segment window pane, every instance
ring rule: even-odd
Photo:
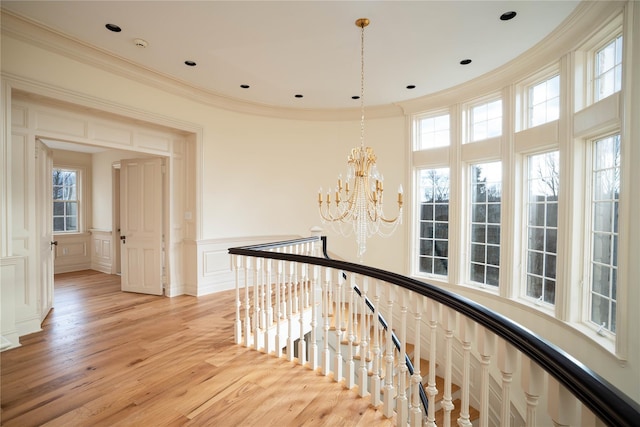
[[[418,262],[418,268],[421,273],[447,275],[448,241],[448,223],[449,183],[449,172],[447,168],[441,169],[426,169],[418,171],[418,194],[421,200],[419,207],[420,211],[420,252]]]
[[[559,115],[559,76],[555,76],[547,80],[538,83],[529,88],[529,94],[528,107],[529,127],[533,127],[542,124],[558,119]]]
[[[559,159],[558,152],[551,152],[528,157],[528,211],[527,226],[527,296],[537,299],[542,296],[544,302],[554,304],[555,298],[555,292],[557,237],[557,192],[559,188]]]
[[[502,100],[496,100],[487,103],[471,107],[469,111],[470,120],[469,124],[470,134],[469,142],[474,142],[502,135]]]
[[[439,116],[423,118],[417,120],[417,139],[415,147],[416,150],[422,150],[446,146],[448,146],[450,142],[449,129],[449,114]]]
[[[471,231],[469,275],[470,281],[494,286],[498,285],[499,267],[500,220],[501,183],[501,162],[496,162],[473,165],[470,169],[470,196]],[[494,114],[490,108],[487,114]],[[489,275],[489,265],[491,265],[491,275]]]
[[[78,231],[78,172],[74,170],[60,169],[53,169],[52,175],[53,185],[53,212],[54,216],[53,221],[53,232],[73,232]]]
[[[622,63],[622,36],[618,36],[616,39],[612,41],[596,53],[595,61],[594,82],[594,103],[616,92],[620,91],[621,87]]]
[[[593,151],[591,209],[591,268],[590,287],[591,309],[590,320],[597,325],[615,333],[615,312],[617,285],[618,205],[620,181],[620,136],[616,135],[595,141],[592,146]]]

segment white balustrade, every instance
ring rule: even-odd
[[[443,426],[457,425],[461,427],[498,425],[507,426],[514,422],[532,427],[542,424],[600,426],[605,425],[571,393],[537,364],[521,354],[514,344],[443,303],[379,279],[334,268],[291,261],[233,255],[231,265],[234,270],[236,312],[233,322],[234,340],[238,344],[281,357],[317,371],[350,389],[356,386],[360,397],[365,398],[387,418],[394,418],[398,427],[435,427],[437,410]],[[320,253],[319,247],[307,241],[303,246],[292,245],[276,250],[282,253],[311,255]],[[411,367],[407,363],[407,344],[412,344]],[[459,415],[454,415],[454,402],[460,400]],[[421,400],[423,392],[429,401],[426,410]],[[471,419],[471,409],[480,414],[477,421]],[[437,388],[437,376],[442,377],[442,391]],[[393,336],[394,325],[398,325],[396,343]],[[421,372],[421,367],[428,366],[428,372]],[[547,411],[538,411],[539,405]]]

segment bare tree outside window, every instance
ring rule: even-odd
[[[420,224],[419,247],[419,271],[423,273],[447,276],[448,272],[448,245],[449,205],[449,168],[423,169],[418,172],[419,193],[420,197],[419,211]]]
[[[526,273],[526,295],[546,303],[555,304],[558,208],[559,174],[559,152],[555,151],[537,155],[529,156],[528,162],[527,240]]]
[[[78,213],[77,174],[77,170],[59,169],[53,169],[53,232],[78,232]]]
[[[471,219],[470,246],[470,268],[469,277],[471,281],[485,285],[498,286],[499,282],[500,247],[501,185],[501,161],[474,165],[471,168],[470,214]]]
[[[617,270],[618,228],[618,211],[620,187],[620,136],[616,135],[593,142],[593,151],[592,183],[593,190],[591,197],[591,259],[590,320],[597,325],[615,333],[616,327]]]

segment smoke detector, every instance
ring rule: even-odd
[[[142,39],[141,39],[138,38],[133,41],[135,46],[141,48],[145,48],[148,46],[148,42]]]

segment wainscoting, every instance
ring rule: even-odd
[[[191,240],[185,240],[185,271],[187,275],[187,282],[183,292],[188,295],[201,296],[235,288],[235,279],[231,267],[231,259],[227,248],[295,239],[302,237],[297,235],[282,235],[280,236],[254,236],[234,238],[201,240],[197,241]]]
[[[91,269],[105,273],[110,274],[114,273],[113,269],[114,253],[112,232],[109,230],[99,230],[93,229],[91,232],[91,246],[92,250],[91,255]]]
[[[90,269],[92,264],[90,247],[91,239],[91,233],[61,234],[54,235],[54,239],[58,242],[55,253],[54,270],[56,274]]]

